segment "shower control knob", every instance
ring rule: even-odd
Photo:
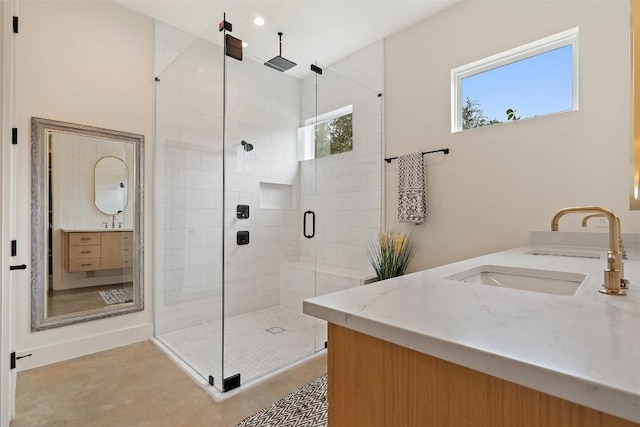
[[[236,208],[237,214],[237,218],[242,219],[248,219],[249,217],[249,205],[237,205],[237,210]]]
[[[240,245],[248,245],[249,243],[249,231],[238,231],[237,234],[237,244]]]

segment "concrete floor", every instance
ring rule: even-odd
[[[325,373],[326,369],[326,356],[321,356],[251,388],[222,402],[216,402],[152,343],[148,341],[17,373],[16,417],[10,427],[60,426],[123,427],[201,426],[214,427],[234,426],[243,419]]]

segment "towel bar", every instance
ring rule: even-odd
[[[423,155],[428,154],[441,152],[445,154],[449,154],[450,150],[449,148],[444,148],[446,149],[441,149],[430,151],[422,152]],[[387,163],[391,163],[391,161],[398,158],[398,156],[394,157],[386,158],[384,159]]]

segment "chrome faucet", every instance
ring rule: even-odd
[[[624,245],[622,236],[622,232],[620,222],[620,220],[617,216],[616,219],[618,224],[619,234],[619,242],[620,250],[623,259],[628,259],[628,257]],[[597,213],[595,214],[591,214],[584,217],[582,221],[582,227],[585,228],[587,227],[587,223],[589,219],[597,217],[605,217],[607,216],[601,213]],[[623,272],[620,273],[624,276]]]
[[[611,295],[626,295],[626,292],[620,288],[625,287],[627,282],[622,276],[623,266],[622,259],[622,255],[620,251],[620,225],[619,221],[612,211],[608,209],[596,206],[582,206],[580,207],[569,207],[561,209],[555,214],[551,222],[551,231],[558,231],[558,222],[561,217],[569,213],[594,213],[601,214],[607,218],[609,223],[609,241],[610,249],[607,256],[607,267],[604,271],[604,286],[599,292]]]

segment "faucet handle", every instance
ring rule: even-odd
[[[108,222],[102,222],[103,229],[104,227],[105,229],[108,228]]]
[[[609,251],[607,255],[607,266],[608,270],[616,270],[615,267],[615,255],[612,253],[614,252]]]

